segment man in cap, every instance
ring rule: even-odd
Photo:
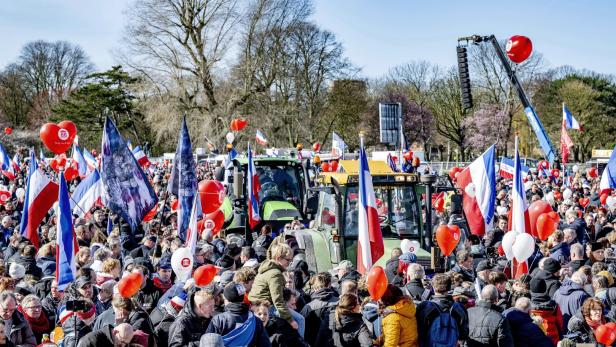
[[[242,284],[235,282],[231,282],[225,286],[223,293],[225,304],[225,312],[218,315],[213,318],[206,332],[209,333],[215,333],[221,335],[225,341],[225,345],[265,346],[270,346],[269,338],[260,319],[258,319],[250,312],[249,307],[244,301],[246,290]],[[232,331],[242,333],[236,334],[231,340],[230,336]]]
[[[170,288],[174,285],[171,279],[172,274],[171,257],[166,256],[161,258],[159,262],[156,266],[157,270],[153,277],[153,283],[156,288],[163,294]]]
[[[146,260],[153,251],[156,243],[157,239],[158,238],[154,235],[149,235],[144,238],[141,246],[131,251],[130,254],[132,258],[146,258]]]
[[[477,297],[480,297],[482,289],[487,285],[489,281],[489,277],[492,270],[489,260],[481,260],[478,264],[476,270],[477,275],[474,284]]]

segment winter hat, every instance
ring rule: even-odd
[[[179,312],[184,306],[186,302],[187,297],[187,293],[186,292],[182,292],[180,293],[179,293],[170,300],[170,304],[175,310]]]
[[[23,278],[25,275],[25,268],[23,265],[16,263],[12,263],[9,268],[9,276],[15,280],[19,280]]]
[[[235,282],[231,282],[225,286],[223,293],[224,298],[228,301],[232,303],[242,303],[244,299],[244,296],[246,293],[245,287],[241,284]]]
[[[543,270],[551,274],[555,273],[559,271],[560,271],[561,267],[560,263],[556,260],[552,258],[548,258],[544,261],[543,266]]]
[[[213,333],[207,333],[203,335],[202,336],[200,340],[199,347],[224,347],[224,343],[222,338],[221,335],[220,335]]]
[[[598,250],[602,250],[604,248],[602,243],[598,242],[591,242],[590,244],[591,248],[591,252],[597,251]]]

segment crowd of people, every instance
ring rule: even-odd
[[[0,346],[58,345],[67,347],[112,346],[176,347],[185,346],[359,346],[572,346],[578,343],[597,343],[596,332],[599,327],[616,319],[615,257],[616,235],[612,222],[616,215],[612,207],[603,206],[599,198],[597,181],[580,172],[566,188],[561,178],[540,177],[529,173],[527,197],[530,202],[556,191],[571,190],[570,198],[552,200],[553,209],[562,217],[560,227],[544,243],[537,240],[535,254],[528,260],[529,274],[513,277],[511,265],[498,249],[506,231],[511,189],[508,180],[500,179],[497,184],[498,216],[484,237],[469,235],[455,252],[455,265],[447,272],[437,273],[420,265],[415,255],[397,248],[388,257],[386,272],[389,283],[380,300],[372,300],[367,289],[366,278],[356,271],[351,261],[342,261],[330,272],[314,273],[293,238],[264,224],[254,242],[220,233],[203,232],[194,255],[195,268],[205,264],[217,265],[218,272],[212,283],[198,287],[193,279],[178,281],[172,269],[171,254],[184,244],[177,234],[177,216],[169,200],[164,198],[169,170],[162,165],[148,172],[161,203],[168,202],[151,221],[143,222],[135,232],[118,216],[98,204],[82,218],[75,218],[74,226],[79,248],[77,255],[78,278],[61,292],[55,279],[56,259],[56,220],[52,209],[39,227],[40,245],[38,249],[18,232],[25,198],[17,196],[16,189],[25,187],[26,171],[17,173],[15,180],[2,179],[12,196],[0,206],[0,243],[3,249],[0,273]],[[119,294],[118,281],[132,272],[143,275],[141,290],[128,299]],[[199,179],[213,177],[206,168],[198,167]],[[590,199],[588,206],[581,206],[578,200],[584,196]],[[284,230],[303,227],[298,220]],[[444,221],[448,219],[447,211],[437,217]],[[51,168],[40,166],[52,176]]]

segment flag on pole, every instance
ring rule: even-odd
[[[58,197],[57,220],[56,259],[56,275],[58,290],[62,291],[72,283],[77,277],[76,261],[78,248],[78,245],[73,226],[68,190],[66,182],[62,172],[60,175],[60,184]]]
[[[184,115],[173,162],[172,171],[167,190],[170,194],[174,194],[179,200],[177,212],[178,212],[178,235],[182,240],[186,240],[186,231],[189,225],[190,212],[193,207],[194,197],[197,193],[197,183],[196,167],[194,159],[190,137],[187,126],[185,117]]]
[[[45,166],[47,165],[46,160],[44,154],[42,150],[42,148],[40,148],[39,151],[39,157],[40,165]]]
[[[158,203],[158,199],[147,177],[142,170],[111,119],[107,117],[105,123],[102,139],[102,155],[100,175],[104,185],[105,193],[103,199],[107,207],[113,212],[121,216],[130,226],[133,231],[137,228],[147,213]]]
[[[202,207],[200,201],[199,194],[195,194],[193,204],[190,215],[188,226],[186,232],[186,240],[185,247],[188,248],[193,256],[195,255],[196,247],[199,238],[197,218],[200,213]]]
[[[99,171],[96,169],[91,173],[82,181],[78,185],[73,193],[70,205],[73,214],[82,217],[87,213],[102,196],[104,191],[104,187],[100,175]]]
[[[90,170],[97,169],[99,168],[99,164],[96,158],[94,157],[90,151],[86,150],[84,150],[83,153],[84,158],[88,166],[89,171]]]
[[[359,195],[358,228],[357,269],[361,274],[367,273],[371,268],[384,254],[384,244],[377,209],[376,199],[373,186],[366,153],[362,141],[359,160]]]
[[[139,164],[143,167],[148,167],[152,164],[151,163],[145,152],[142,150],[140,146],[136,146],[132,151],[133,154]]]
[[[20,163],[20,159],[18,153],[15,153],[15,154],[12,159],[12,166],[15,172],[20,172],[21,170]]]
[[[113,230],[113,221],[111,216],[108,216],[107,221],[106,236],[112,235],[111,234]]]
[[[7,152],[4,147],[0,144],[0,171],[1,169],[3,175],[7,177],[10,181],[15,179],[15,172],[13,167],[12,162]]]
[[[261,145],[263,146],[267,145],[268,141],[264,134],[259,130],[257,128],[256,133],[256,142]]]
[[[33,148],[30,151],[30,165],[20,226],[20,231],[21,235],[29,239],[36,248],[39,249],[39,238],[37,229],[41,222],[58,198],[58,185],[49,179],[38,167]]]
[[[613,150],[609,160],[605,167],[601,177],[600,184],[600,195],[604,193],[609,193],[612,189],[616,188],[616,145]]]
[[[332,134],[332,153],[342,159],[344,159],[344,154],[346,150],[346,145],[342,138],[337,134],[334,131]]]
[[[127,139],[126,144],[130,151],[134,150],[133,149],[132,143],[130,139]]]
[[[518,147],[518,139],[516,135],[515,142],[514,172],[512,196],[511,230],[521,233],[530,233],[530,219],[523,181],[521,171],[521,165]],[[514,260],[515,277],[518,278],[523,274],[528,272],[528,264],[525,262],[517,264]]]
[[[502,157],[500,162],[499,175],[506,179],[513,179],[515,170],[514,167],[514,160],[510,158]],[[521,170],[523,179],[526,179],[528,174],[530,170],[529,167],[522,165]]]
[[[72,149],[72,153],[71,158],[74,163],[77,163],[79,175],[82,179],[83,178],[87,175],[88,171],[88,165],[83,154],[81,149],[78,145],[74,143]]]
[[[563,122],[565,125],[566,129],[571,129],[582,130],[582,128],[579,123],[574,117],[564,103],[563,104]]]
[[[399,171],[395,161],[392,156],[391,153],[388,153],[387,158],[387,162],[389,166],[392,170],[393,172],[397,172]]]
[[[248,208],[248,219],[251,230],[255,228],[261,220],[259,209],[259,199],[258,201],[260,186],[259,179],[256,173],[256,169],[253,161],[252,152],[249,143],[248,148],[247,155],[248,159],[247,176],[247,190],[248,194],[247,198]]]
[[[571,148],[575,145],[574,144],[569,135],[566,127],[564,119],[561,128],[561,138],[560,142],[561,146],[561,152],[562,164],[566,164],[567,163]]]
[[[483,236],[487,229],[488,224],[491,222],[494,215],[496,198],[495,147],[493,144],[478,158],[474,161],[458,175],[457,182],[463,192],[463,207],[469,226],[470,232],[475,235]]]

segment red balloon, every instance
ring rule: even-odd
[[[331,169],[330,164],[327,162],[323,162],[321,165],[321,170],[324,172],[329,172]]]
[[[193,277],[195,281],[195,285],[199,287],[206,286],[210,284],[216,275],[218,270],[215,265],[207,264],[208,265],[203,265],[198,268],[194,271]]]
[[[455,182],[457,180],[457,176],[461,171],[462,173],[463,169],[458,167],[452,167],[449,172],[449,176],[451,179],[451,180]]]
[[[408,151],[403,154],[403,158],[408,161],[411,161],[413,158],[413,153],[412,151]]]
[[[212,235],[216,235],[221,229],[223,225],[225,220],[224,214],[221,210],[217,210],[213,212],[206,215],[203,219],[203,224],[204,228],[210,229],[212,231]]]
[[[172,211],[176,211],[178,207],[179,201],[180,200],[176,199],[172,201],[171,206]]]
[[[560,217],[557,212],[553,211],[547,213],[549,217],[553,220],[557,226],[560,221]]]
[[[40,137],[43,143],[48,149],[54,153],[59,154],[66,152],[70,148],[77,133],[77,129],[74,123],[70,121],[63,121],[57,124],[53,123],[47,123],[43,125],[40,131]]]
[[[370,270],[367,277],[367,287],[370,295],[373,300],[379,300],[384,294],[387,288],[388,282],[385,272],[381,266],[373,266]]]
[[[157,204],[144,216],[143,221],[146,222],[151,221],[156,215],[158,211],[158,204]]]
[[[545,241],[552,234],[556,231],[557,226],[553,219],[549,215],[548,213],[542,213],[538,218],[536,224],[537,233],[540,240]]]
[[[421,162],[419,157],[413,157],[412,164],[413,167],[419,167]]]
[[[578,201],[580,205],[584,208],[585,208],[589,205],[590,201],[590,199],[586,197],[587,198],[580,198]]]
[[[246,127],[248,123],[246,120],[240,119],[233,119],[230,126],[231,130],[238,132],[242,130]]]
[[[444,199],[440,198],[439,198],[437,199],[436,199],[433,205],[433,207],[437,212],[442,213],[444,210],[444,203],[445,205]]]
[[[333,172],[337,172],[339,164],[338,161],[332,161],[330,164],[330,170]]]
[[[64,172],[64,176],[67,181],[71,181],[79,176],[79,172],[75,169],[72,167],[67,167]]]
[[[6,135],[8,135],[12,134],[13,130],[13,129],[9,127],[5,127],[4,131]]]
[[[597,178],[598,176],[598,171],[597,167],[592,167],[588,169],[588,176],[590,176],[592,178]]]
[[[602,205],[606,205],[606,202],[609,195],[606,193],[602,193],[600,197],[600,201]]]
[[[537,221],[540,215],[545,213],[554,212],[548,201],[542,200],[537,200],[530,205],[528,210],[529,212],[531,232],[532,236],[537,237],[539,236],[537,232]]]
[[[200,196],[202,208],[202,211],[204,214],[208,214],[218,210],[224,201],[225,195],[224,187],[222,183],[218,181],[214,180],[204,180],[199,182],[198,189]]]
[[[118,291],[121,296],[125,298],[129,298],[136,294],[140,290],[142,283],[143,279],[143,275],[139,273],[131,273],[124,277],[119,281],[118,286]]]
[[[616,341],[616,330],[606,324],[599,326],[595,331],[595,335],[596,341],[603,344],[603,345],[610,346]]]
[[[554,195],[555,200],[558,201],[562,200],[562,193],[559,191],[554,191],[553,195]]]
[[[67,159],[65,155],[59,155],[61,156],[57,156],[57,163],[59,168],[64,168],[66,165]]]
[[[507,56],[514,62],[519,64],[526,60],[530,55],[532,51],[532,44],[531,40],[527,37],[519,35],[515,35],[510,38],[507,42],[506,47]]]
[[[459,227],[455,226],[440,225],[436,231],[436,237],[437,243],[442,252],[446,256],[451,255],[453,251],[458,244],[460,240],[460,231]]]
[[[551,176],[555,178],[558,178],[560,175],[560,170],[556,169],[553,169],[551,172]]]
[[[54,158],[50,160],[49,164],[52,169],[56,172],[60,171],[59,170],[59,168],[58,161]]]
[[[318,142],[317,142],[313,144],[313,148],[312,146],[314,152],[319,152],[321,148],[321,144]]]
[[[502,244],[499,244],[498,250],[497,251],[500,257],[501,256],[505,256],[505,254]]]

